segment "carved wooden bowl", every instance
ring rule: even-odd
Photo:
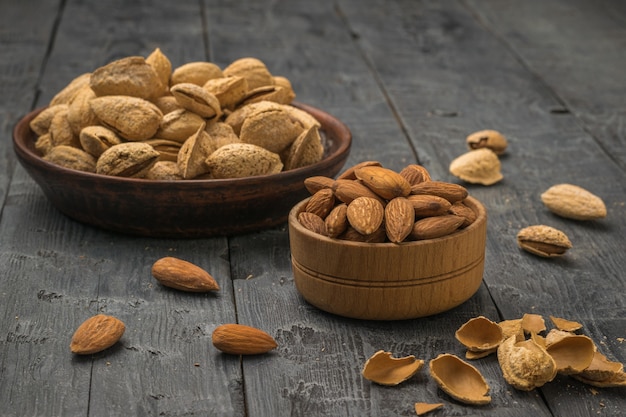
[[[378,320],[393,320],[417,318],[444,312],[461,304],[477,292],[483,277],[487,219],[486,209],[478,200],[468,196],[466,203],[477,213],[477,219],[466,228],[444,237],[398,244],[390,243],[361,243],[330,238],[313,232],[303,227],[297,219],[299,213],[304,210],[308,198],[294,206],[289,215],[289,232],[293,271],[296,287],[305,300],[324,311],[351,318]]]
[[[321,124],[321,133],[326,142],[323,160],[316,164],[272,175],[223,180],[190,180],[168,181],[137,179],[107,176],[73,170],[58,166],[43,160],[34,148],[35,136],[28,124],[43,108],[27,114],[16,125],[13,132],[14,149],[20,163],[40,187],[53,206],[74,220],[108,230],[127,234],[156,237],[193,238],[245,233],[275,226],[285,222],[291,207],[308,194],[303,183],[304,179],[315,175],[334,176],[340,171],[348,157],[351,145],[351,132],[342,122],[322,110],[300,103],[293,104],[313,115]]]

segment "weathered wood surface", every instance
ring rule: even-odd
[[[565,376],[531,393],[511,389],[503,380],[495,356],[475,362],[491,386],[492,405],[473,408],[450,399],[427,375],[427,370],[396,388],[373,385],[359,375],[364,361],[379,348],[428,360],[443,352],[464,354],[453,333],[467,319],[482,314],[494,320],[516,318],[527,312],[565,317],[584,323],[586,332],[610,358],[626,363],[625,242],[624,126],[623,75],[623,7],[616,2],[562,1],[446,2],[350,0],[332,2],[284,1],[125,2],[121,0],[89,2],[69,1],[35,6],[8,1],[0,18],[0,92],[1,163],[0,278],[0,399],[3,415],[53,415],[408,416],[417,401],[446,403],[436,415],[559,416],[622,415],[626,405],[625,389],[593,389]],[[351,128],[355,141],[348,164],[374,159],[395,170],[415,161],[424,164],[436,178],[455,181],[446,171],[451,160],[465,151],[465,135],[486,127],[500,129],[510,140],[510,151],[502,160],[505,181],[492,187],[469,186],[470,192],[488,207],[489,221],[485,281],[478,293],[462,306],[434,317],[400,322],[367,322],[331,316],[304,303],[293,286],[286,226],[236,237],[192,240],[143,239],[110,233],[73,222],[55,211],[15,160],[9,141],[11,125],[25,112],[46,102],[72,78],[119,57],[148,54],[158,45],[175,64],[208,59],[222,66],[245,55],[259,57],[273,73],[288,76],[300,100],[333,113]],[[566,221],[548,213],[538,198],[543,189],[560,182],[574,182],[603,197],[609,210],[608,219],[587,223]],[[223,287],[218,295],[185,295],[156,285],[149,270],[153,260],[172,254],[206,267]],[[90,358],[73,358],[67,346],[73,329],[96,311],[116,315],[127,324],[127,333],[116,347]],[[276,338],[280,348],[268,355],[241,359],[218,353],[209,342],[213,328],[229,321],[261,327]],[[565,230],[575,245],[563,260],[543,260],[519,251],[514,236],[521,227],[541,222]],[[592,49],[590,38],[604,47]],[[592,67],[602,68],[600,81]]]

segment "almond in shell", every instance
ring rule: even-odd
[[[259,146],[245,143],[232,143],[221,147],[211,154],[206,161],[207,166],[213,178],[219,179],[234,178],[274,174],[282,171],[283,165],[278,154],[269,151]]]
[[[171,75],[170,84],[171,86],[182,83],[191,83],[202,87],[208,80],[215,78],[220,78],[224,76],[222,70],[215,64],[211,62],[198,61],[196,62],[190,62],[182,65],[174,69]]]
[[[562,217],[577,220],[589,220],[600,219],[606,217],[607,213],[606,207],[602,199],[583,188],[572,184],[559,184],[551,187],[541,194],[542,201],[549,210]]]
[[[115,132],[123,138],[133,141],[138,141],[148,139],[154,136],[160,125],[163,115],[157,106],[150,102],[140,98],[128,96],[117,95],[115,96],[103,96],[92,99],[89,103],[91,108],[102,124]]]
[[[542,257],[554,257],[564,255],[568,249],[572,248],[572,243],[564,232],[549,226],[543,225],[535,225],[522,228],[517,235],[517,241],[520,248],[535,255]]]
[[[123,177],[143,178],[157,161],[160,155],[153,147],[146,143],[140,142],[125,142],[110,147],[99,156],[96,165],[96,173],[104,175]]]
[[[501,164],[496,153],[488,148],[479,148],[479,149],[468,152],[458,157],[451,162],[449,169],[450,173],[467,182],[477,184],[481,184],[487,186],[492,185],[503,179],[501,171]]]

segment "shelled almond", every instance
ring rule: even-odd
[[[302,225],[312,231],[334,238],[364,242],[380,243],[387,242],[399,243],[409,241],[430,239],[448,235],[473,223],[477,214],[463,202],[468,196],[467,188],[457,184],[432,180],[426,168],[420,165],[412,164],[397,172],[384,167],[378,161],[365,161],[347,169],[335,179],[319,176],[311,177],[305,180],[305,186],[311,197],[299,218]]]
[[[161,180],[222,179],[272,174],[317,163],[322,159],[324,151],[323,139],[319,131],[320,123],[309,114],[290,105],[296,96],[290,82],[286,77],[273,75],[259,59],[248,57],[236,60],[223,69],[210,62],[190,62],[175,68],[158,47],[148,57],[134,56],[118,59],[74,79],[51,100],[48,107],[31,121],[31,129],[38,137],[35,146],[46,161],[72,169],[107,175]],[[127,143],[139,143],[151,146],[156,157],[146,158],[144,149]],[[165,172],[157,162],[176,161],[176,172],[172,172],[173,164]],[[108,149],[114,149],[113,155],[129,156],[123,161],[112,161]],[[102,154],[107,154],[106,169],[99,169]],[[124,169],[116,168],[120,163]]]

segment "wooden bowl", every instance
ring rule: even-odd
[[[16,124],[13,133],[14,149],[20,163],[41,188],[54,207],[72,219],[104,229],[127,234],[156,237],[193,238],[244,233],[275,226],[286,222],[289,210],[308,194],[304,186],[304,179],[318,175],[333,177],[340,171],[348,157],[351,145],[351,133],[343,123],[323,111],[301,103],[294,103],[295,107],[301,108],[315,117],[321,124],[321,132],[325,142],[325,152],[323,160],[316,164],[272,175],[223,180],[196,180],[162,181],[114,177],[72,170],[44,161],[34,147],[36,136],[28,124],[43,108],[29,113]]]
[[[393,320],[417,318],[444,312],[465,302],[478,290],[483,278],[487,217],[485,207],[477,200],[469,196],[466,202],[477,213],[477,219],[470,226],[445,237],[397,244],[391,243],[361,243],[330,238],[315,233],[303,227],[297,219],[299,213],[304,210],[307,199],[294,206],[289,215],[289,232],[293,271],[296,287],[305,300],[324,311],[351,318],[378,320]]]

